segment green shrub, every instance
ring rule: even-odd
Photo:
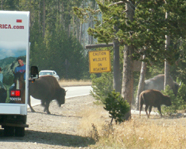
[[[107,97],[105,98],[104,103],[105,106],[104,107],[105,110],[109,111],[110,117],[112,118],[111,121],[111,125],[113,120],[114,119],[116,123],[120,122],[119,123],[124,121],[123,116],[124,118],[125,114],[129,112],[130,108],[130,106],[128,102],[122,98],[119,92],[115,92],[115,90],[113,90],[113,91],[109,93]]]
[[[175,96],[172,89],[170,89],[170,88],[167,84],[165,91],[161,91],[164,93],[162,94],[168,95],[171,99],[171,101],[172,105],[170,106],[162,106],[162,114],[163,114],[167,115],[166,114],[170,115],[174,113],[177,113],[177,110],[181,110],[185,109],[186,106],[185,105],[184,99],[186,96],[185,92],[186,88],[186,85],[184,84],[182,84],[178,90],[177,97],[175,97]]]
[[[178,106],[175,95],[174,95],[173,91],[170,87],[170,86],[167,85],[165,90],[161,92],[163,93],[163,94],[168,96],[172,99],[171,100],[172,105],[171,106],[167,106],[163,105],[161,109],[162,113],[162,114],[167,115],[172,115],[170,114],[175,113],[178,107]]]
[[[182,83],[178,90],[177,98],[176,98],[178,101],[179,106],[178,110],[185,110],[186,108],[186,101],[185,103],[186,99],[186,91],[185,93],[186,89],[186,85],[183,83]]]
[[[103,103],[104,101],[104,100],[108,94],[109,93],[113,90],[113,76],[112,72],[108,72],[106,73],[102,73],[100,77],[97,77],[96,74],[92,74],[91,76],[92,84],[93,91],[91,91],[91,95],[94,97],[96,98],[94,99],[101,100]]]

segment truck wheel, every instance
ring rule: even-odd
[[[15,136],[19,137],[23,137],[25,134],[25,128],[23,127],[15,127]]]
[[[8,137],[13,136],[14,136],[14,127],[6,126],[4,128],[4,136]]]

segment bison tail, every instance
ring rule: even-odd
[[[141,111],[144,103],[144,94],[141,94],[139,98],[139,111]]]

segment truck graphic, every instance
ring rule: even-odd
[[[27,114],[27,104],[29,93],[29,61],[29,26],[30,12],[26,11],[0,11],[0,71],[0,76],[4,79],[0,79],[0,124],[4,129],[4,136],[25,136],[25,127],[28,127],[28,124],[26,124]]]

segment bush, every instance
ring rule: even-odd
[[[109,93],[107,97],[105,98],[104,103],[105,106],[104,107],[105,110],[109,111],[110,117],[112,118],[111,123],[112,125],[113,118],[117,124],[119,121],[119,123],[124,121],[123,117],[129,112],[130,108],[130,106],[128,102],[122,98],[119,92],[115,92],[115,90],[113,90],[113,91]]]
[[[177,97],[176,98],[178,101],[179,106],[178,110],[185,110],[186,108],[186,101],[185,103],[186,99],[186,91],[185,93],[186,89],[186,85],[183,83],[182,83],[178,91]]]
[[[178,90],[177,97],[175,97],[175,96],[172,89],[169,88],[171,87],[167,85],[165,91],[161,91],[164,93],[162,94],[168,95],[171,99],[171,101],[172,105],[168,107],[169,106],[162,106],[162,114],[166,114],[170,115],[174,113],[177,113],[177,110],[181,110],[185,109],[186,105],[185,106],[185,102],[184,100],[186,96],[185,92],[186,88],[186,85],[184,84],[182,84]]]
[[[112,72],[108,72],[106,73],[102,73],[100,77],[97,77],[96,74],[92,74],[91,76],[92,84],[93,91],[91,91],[91,95],[94,97],[96,98],[94,99],[101,100],[103,103],[105,99],[109,92],[110,93],[113,89],[113,76]]]

